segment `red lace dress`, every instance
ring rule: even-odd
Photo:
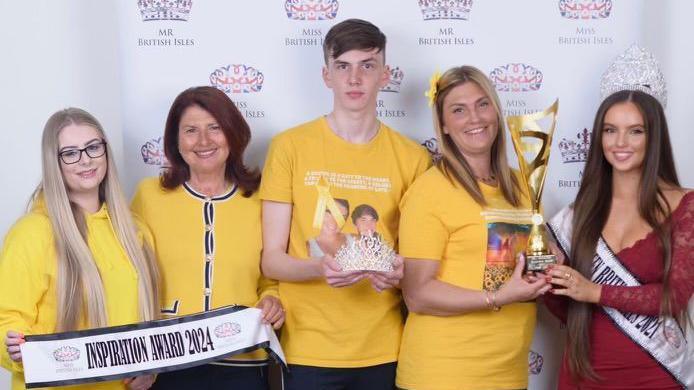
[[[681,389],[682,387],[659,363],[621,331],[610,319],[600,307],[594,306],[590,331],[590,360],[593,368],[602,380],[595,382],[585,380],[577,383],[572,380],[565,353],[560,372],[558,389]],[[628,248],[623,249],[617,255],[623,265],[643,284],[639,287],[603,286],[600,299],[600,305],[614,308],[623,312],[651,315],[659,315],[662,290],[663,268],[662,252],[659,247],[656,235],[651,233]],[[686,307],[689,299],[694,292],[694,191],[686,194],[671,216],[672,226],[672,257],[670,281],[673,309],[679,311]],[[565,322],[567,309],[567,299],[563,297],[545,294],[545,302],[550,311]]]

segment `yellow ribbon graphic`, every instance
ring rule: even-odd
[[[330,192],[330,186],[322,176],[316,184],[316,188],[318,192],[318,197],[313,222],[313,227],[321,230],[326,209],[330,211],[337,224],[341,229],[345,222],[344,217],[333,197]]]

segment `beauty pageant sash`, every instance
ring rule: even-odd
[[[170,319],[120,326],[44,335],[27,335],[21,348],[26,388],[71,385],[90,382],[108,381],[146,374],[171,371],[200,365],[230,356],[263,348],[274,359],[287,367],[284,355],[278,340],[271,326],[262,322],[261,310],[239,306],[228,306],[211,311]]]
[[[644,350],[664,368],[686,389],[694,387],[694,342],[692,335],[694,329],[688,328],[686,334],[675,319],[631,313],[624,313],[611,307],[600,306],[618,327],[625,334]],[[618,258],[601,237],[597,245],[596,254],[593,260],[591,280],[595,283],[604,285],[637,287],[642,284],[620,262]],[[548,227],[566,256],[571,252],[571,242],[573,211],[567,206],[548,223]],[[690,299],[688,309],[691,317],[694,312],[694,300]]]

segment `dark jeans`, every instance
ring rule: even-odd
[[[396,362],[373,366],[354,368],[331,368],[295,365],[289,365],[290,372],[284,374],[284,390],[393,390],[395,386]]]
[[[206,364],[186,369],[164,373],[160,373],[151,389],[155,390],[157,389],[166,390],[170,389],[179,390],[200,390],[233,389],[268,390],[268,366],[254,367],[241,367]]]

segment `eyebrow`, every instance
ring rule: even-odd
[[[635,124],[632,124],[626,127],[628,128],[641,127],[645,128],[647,126],[643,123],[639,123]],[[604,122],[603,125],[603,127],[608,126],[615,127],[619,127],[609,122]]]
[[[450,104],[446,107],[455,107],[459,106],[461,107],[465,107],[465,104],[455,102]],[[481,97],[472,103],[475,104],[476,104],[486,99],[487,100],[489,100],[489,97],[485,96]]]
[[[358,62],[358,63],[363,64],[363,63],[376,62],[376,58],[374,57],[370,57],[368,58],[363,60]],[[334,64],[337,65],[350,65],[351,63],[347,61],[339,60],[334,60]]]
[[[65,146],[59,149],[59,153],[60,152],[70,149],[77,149],[80,147],[72,145],[67,145],[69,146]],[[84,146],[86,147],[96,142],[98,142],[103,141],[99,138],[95,138],[85,143]]]

